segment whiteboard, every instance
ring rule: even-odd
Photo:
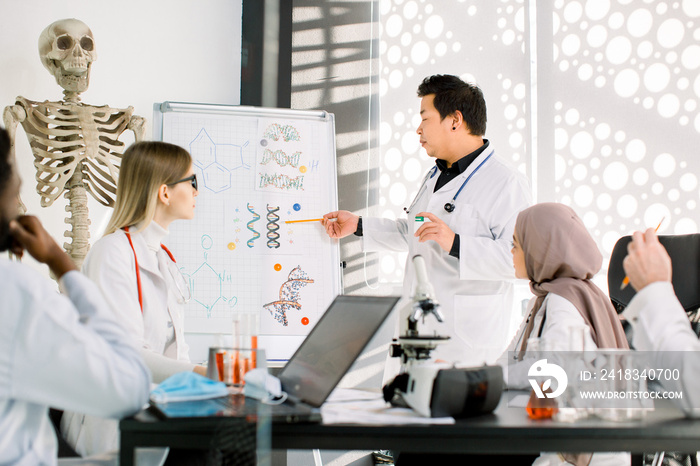
[[[185,307],[185,327],[187,332],[231,334],[233,318],[243,313],[251,313],[259,317],[259,347],[265,348],[268,360],[285,360],[289,358],[334,298],[342,289],[338,243],[327,236],[320,222],[284,223],[293,220],[320,218],[326,213],[337,209],[337,189],[334,116],[328,112],[168,102],[154,105],[154,137],[184,147],[192,156],[199,187],[194,219],[173,222],[165,242],[176,258],[178,266],[190,285],[192,297]]]

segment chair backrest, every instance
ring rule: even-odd
[[[685,235],[660,235],[659,240],[667,251],[672,261],[672,282],[675,293],[684,309],[688,311],[694,311],[700,308],[700,234],[689,234]],[[612,252],[609,265],[607,278],[610,298],[618,313],[622,312],[636,293],[632,286],[628,286],[623,290],[619,290],[623,280],[626,275],[622,263],[627,254],[627,247],[631,240],[631,236],[624,236],[617,241]]]

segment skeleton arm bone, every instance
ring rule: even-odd
[[[144,140],[145,135],[146,123],[146,119],[143,117],[137,115],[133,115],[129,121],[128,129],[134,132],[135,137],[135,141],[138,142]]]
[[[13,164],[16,168],[15,152],[14,150],[15,142],[15,138],[17,125],[25,121],[27,113],[24,107],[20,105],[6,106],[3,113],[3,123],[7,132],[8,132],[10,139],[10,152],[13,159]],[[19,213],[23,216],[28,210],[18,194]]]
[[[3,115],[3,120],[5,128],[9,134],[12,146],[14,146],[14,137],[16,132],[16,128],[18,124],[22,123],[26,118],[27,114],[24,108],[20,105],[14,105],[5,107]]]

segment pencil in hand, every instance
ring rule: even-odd
[[[311,219],[293,220],[285,221],[286,224],[293,223],[312,222],[321,221],[324,219],[320,218],[315,218],[317,219]]]
[[[620,287],[620,290],[624,290],[629,284],[629,277],[627,276],[625,276]],[[663,217],[655,229],[655,230],[657,233],[661,225],[665,219],[665,217]]]

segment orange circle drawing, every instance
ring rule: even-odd
[[[274,265],[274,270],[279,271],[282,269],[281,263],[280,265],[279,263]]]
[[[304,325],[308,325],[309,323],[309,319],[307,317],[303,317],[301,320],[301,323]]]
[[[305,166],[301,166],[299,169],[300,172],[302,173],[306,173],[307,169],[307,167]]]
[[[236,247],[236,246],[235,242],[230,242],[228,245],[228,249],[230,250],[234,250]]]

